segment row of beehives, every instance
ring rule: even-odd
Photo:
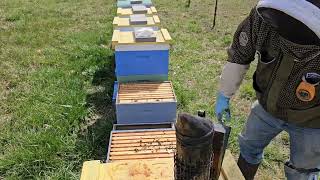
[[[124,179],[173,179],[173,159],[176,141],[173,123],[176,117],[176,99],[173,90],[172,84],[168,79],[169,51],[171,38],[167,30],[160,28],[160,21],[156,10],[152,5],[151,0],[118,0],[118,5],[117,16],[113,20],[114,32],[112,39],[112,47],[115,51],[116,76],[117,78],[114,88],[113,100],[116,106],[117,122],[111,131],[108,149],[107,163],[100,163],[100,161],[87,161],[83,165],[81,180]],[[123,162],[120,174],[119,172],[119,163]],[[163,172],[158,170],[163,168]]]
[[[165,123],[174,122],[176,117],[176,98],[173,89],[172,83],[168,81],[169,55],[170,44],[171,38],[167,30],[160,27],[160,20],[157,14],[157,11],[150,0],[118,0],[117,16],[113,20],[114,31],[112,39],[112,47],[115,51],[115,64],[116,68],[115,72],[117,79],[116,83],[115,81],[113,100],[116,106],[117,124]]]

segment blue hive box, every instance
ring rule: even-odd
[[[130,0],[118,0],[117,5],[117,7],[126,8],[131,8],[135,3]],[[150,0],[141,0],[141,4],[145,5],[147,7],[151,7],[152,5],[152,1]]]
[[[120,84],[121,82],[142,81],[164,81],[168,80],[169,56],[169,52],[171,37],[166,29],[162,29],[155,32],[155,38],[153,42],[136,42],[137,40],[135,37],[134,32],[123,32],[115,29],[112,40],[112,45],[115,50],[116,74],[117,80]]]
[[[177,101],[175,96],[171,82],[166,81],[157,83],[156,82],[144,83],[119,83],[118,88],[118,92],[116,100],[116,108],[117,124],[126,124],[149,123],[166,123],[175,122],[176,118]]]

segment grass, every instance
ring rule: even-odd
[[[112,20],[115,14],[115,2],[108,0],[34,0],[30,1],[12,0],[2,0],[0,4],[0,178],[11,179],[78,179],[83,161],[93,159],[105,159],[108,136],[114,120],[113,109],[111,104],[112,86],[115,78],[113,74],[113,53],[109,48],[112,32]],[[232,40],[233,33],[240,22],[249,12],[255,1],[226,0],[220,2],[219,7],[217,25],[215,31],[210,29],[212,22],[213,1],[206,0],[200,1],[192,1],[190,9],[185,8],[186,1],[180,0],[175,1],[167,0],[154,0],[162,22],[162,26],[168,28],[174,40],[171,51],[170,78],[174,84],[179,103],[179,111],[194,113],[200,109],[206,110],[210,117],[214,119],[213,110],[218,79],[223,65],[227,57],[226,50]],[[233,121],[229,124],[233,127],[232,136],[230,140],[230,148],[236,157],[238,153],[237,134],[241,131],[252,102],[255,99],[250,80],[253,70],[251,69],[238,93],[232,102]],[[266,150],[266,158],[259,172],[259,179],[280,179],[284,177],[282,164],[288,157],[288,134],[280,134]]]

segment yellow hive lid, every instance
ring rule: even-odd
[[[117,103],[121,104],[122,103],[150,103],[156,102],[154,103],[161,102],[175,102],[176,100],[175,93],[174,95],[173,87],[171,82],[158,82],[160,83],[154,82],[146,82],[142,83],[120,83],[119,85],[118,92]]]
[[[162,159],[142,160],[119,161],[110,163],[102,163],[96,160],[94,161],[88,161],[84,162],[81,175],[81,180],[143,180],[153,180],[157,179],[166,180],[174,180],[174,158],[164,158]]]
[[[128,16],[133,14],[133,12],[132,8],[117,8],[117,15],[120,16]],[[157,14],[157,10],[156,9],[154,6],[149,7],[151,8],[147,8],[147,14],[145,15],[150,15]]]
[[[122,32],[119,30],[114,30],[112,40],[112,49],[115,49],[115,46],[118,45],[130,45],[135,44],[139,45],[152,44],[169,44],[172,39],[167,29],[162,29],[154,32],[156,32],[156,41],[154,42],[137,42],[135,41],[134,32],[132,31],[127,32]]]
[[[156,26],[160,24],[160,20],[158,16],[159,15],[152,15],[154,16],[146,17],[147,19],[147,24],[145,25],[130,25],[130,18],[128,17],[115,17],[113,21],[113,26],[116,27],[127,27],[132,26],[130,27],[143,26]]]

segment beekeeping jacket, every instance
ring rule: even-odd
[[[264,108],[268,112],[275,117],[298,126],[313,128],[320,128],[320,85],[315,86],[316,93],[314,98],[310,101],[303,101],[298,98],[296,94],[296,90],[302,80],[302,77],[308,73],[315,73],[320,74],[320,10],[318,6],[312,3],[312,0],[260,0],[257,5],[251,12],[249,16],[240,24],[234,36],[234,40],[228,51],[229,59],[223,70],[220,81],[220,90],[225,96],[230,97],[234,94],[239,87],[243,78],[251,63],[257,58],[257,67],[253,77],[253,88],[255,89],[258,101]],[[292,19],[287,22],[294,21],[301,24],[288,28],[289,24],[283,24],[283,19],[275,25],[271,23],[269,18],[264,19],[263,12],[266,9],[271,9],[287,16]],[[306,28],[301,31],[295,26],[303,26]],[[304,42],[304,36],[305,35],[307,40]]]

